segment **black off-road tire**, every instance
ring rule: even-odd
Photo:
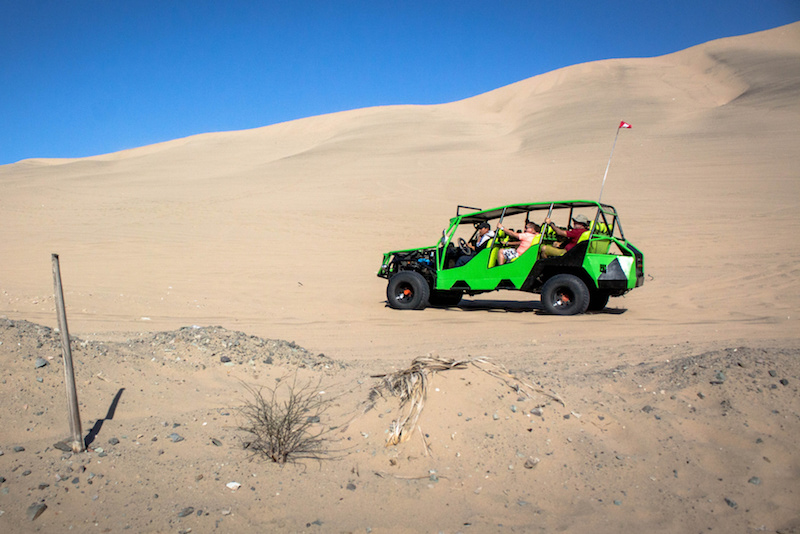
[[[431,306],[440,307],[445,307],[456,306],[462,301],[463,292],[459,290],[444,291],[440,290],[432,290],[429,297],[429,302]]]
[[[430,295],[430,288],[426,279],[419,273],[412,271],[403,271],[393,276],[388,282],[387,291],[387,300],[390,307],[396,309],[412,309],[416,310],[423,309],[427,306]]]
[[[590,294],[586,285],[581,279],[576,276],[568,274],[559,274],[549,279],[543,286],[541,296],[541,301],[546,311],[549,313],[557,315],[575,315],[584,313],[588,309],[590,301]]]
[[[604,309],[608,303],[610,296],[607,291],[599,290],[590,290],[590,300],[588,308],[589,311],[600,311]]]

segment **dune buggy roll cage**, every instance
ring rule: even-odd
[[[497,220],[497,226],[503,223],[504,218],[525,213],[526,217],[526,222],[531,220],[530,216],[532,212],[547,210],[547,218],[551,217],[554,210],[569,210],[568,228],[572,227],[571,223],[576,209],[596,208],[596,213],[590,224],[590,231],[589,240],[597,234],[611,236],[617,231],[619,239],[625,240],[618,214],[613,206],[595,201],[576,200],[545,203],[519,204],[509,205],[488,210],[461,205],[457,206],[456,216],[450,220],[450,225],[444,233],[442,243],[448,242],[453,237],[456,227],[465,224],[472,224],[476,226],[481,223]],[[472,210],[472,213],[462,214],[462,210]]]

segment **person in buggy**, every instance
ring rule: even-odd
[[[476,254],[485,248],[490,242],[491,238],[495,236],[495,232],[491,231],[491,225],[485,221],[480,223],[477,227],[478,234],[477,235],[474,244],[472,242],[468,243],[469,248],[473,251],[471,255],[462,255],[456,260],[455,267],[460,267],[467,264]]]
[[[498,225],[498,228],[506,233],[510,236],[519,241],[519,245],[515,248],[503,248],[497,258],[497,265],[501,265],[513,261],[520,256],[533,245],[538,244],[541,237],[539,225],[528,220],[525,226],[525,231],[516,232],[510,229],[506,229],[502,225]]]
[[[545,219],[545,223],[554,231],[557,236],[567,238],[566,244],[561,248],[551,245],[546,245],[542,247],[542,257],[546,257],[561,256],[574,247],[579,242],[582,235],[589,230],[590,222],[588,218],[582,214],[578,214],[572,220],[574,224],[572,229],[565,230],[554,225],[549,217]]]

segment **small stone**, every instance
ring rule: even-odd
[[[614,505],[620,506],[622,505],[622,501],[620,500],[614,500]]]
[[[356,485],[351,482],[347,484],[346,489],[351,491],[355,491],[356,489]]]
[[[753,476],[747,481],[751,484],[755,485],[759,485],[761,484],[761,480],[759,477]]]
[[[317,415],[313,415],[315,416],[308,416],[307,419],[307,423],[313,424],[316,423],[320,423],[320,417]]]
[[[72,448],[65,442],[67,441],[61,441],[54,444],[53,447],[59,450],[66,452],[72,452]]]
[[[199,474],[195,476],[195,480],[198,481],[202,480],[204,477],[204,475],[203,474]]]
[[[14,447],[13,448],[14,452],[21,452],[25,451],[25,448],[22,446],[16,446]]]
[[[786,379],[782,379],[778,382],[784,386],[787,386],[788,384],[788,380]]]
[[[220,362],[224,363],[228,363],[232,361],[231,360],[228,356],[221,356],[220,358]]]
[[[641,410],[642,412],[649,413],[653,411],[653,407],[649,405],[645,405]]]
[[[190,515],[194,512],[194,508],[190,506],[185,508],[179,512],[178,517],[182,518]]]
[[[527,469],[533,469],[540,462],[539,458],[529,458],[524,462],[524,467]]]
[[[219,440],[215,438],[212,438],[211,441],[212,444],[217,447],[222,446],[222,442]]]
[[[112,445],[116,445],[120,442],[118,438],[114,437],[113,437],[108,440],[108,443]]]
[[[517,412],[517,408],[516,405],[511,405],[511,407],[510,408],[513,413],[516,413]]]
[[[492,417],[494,421],[495,420],[499,420],[499,415],[496,413],[494,413]]]
[[[27,510],[27,516],[30,521],[34,521],[36,519],[47,509],[47,505],[43,503],[37,503],[30,506]]]
[[[40,368],[44,367],[48,365],[48,361],[43,358],[39,357],[35,360],[35,368]]]
[[[773,370],[769,370],[768,373],[771,376],[769,377],[773,377],[773,378],[777,376],[777,371]]]
[[[703,399],[705,399],[705,395],[701,392],[698,392],[697,394],[698,398]]]
[[[732,508],[736,508],[738,505],[736,502],[731,499],[726,497],[724,500],[727,505]]]
[[[241,486],[241,484],[237,482],[230,482],[226,484],[227,485],[225,486],[234,491],[238,490]]]
[[[543,411],[541,407],[536,407],[530,411],[531,415],[539,416],[540,418],[543,414]]]
[[[184,438],[178,434],[177,433],[173,433],[168,436],[173,442],[179,442],[184,440]]]

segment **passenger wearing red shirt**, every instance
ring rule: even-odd
[[[576,246],[580,238],[585,232],[589,231],[590,222],[586,216],[580,214],[575,216],[572,220],[574,224],[572,229],[568,230],[561,229],[553,224],[550,218],[546,218],[545,223],[552,228],[556,235],[567,238],[567,243],[563,249],[550,245],[545,245],[542,249],[542,253],[543,257],[561,256]]]

